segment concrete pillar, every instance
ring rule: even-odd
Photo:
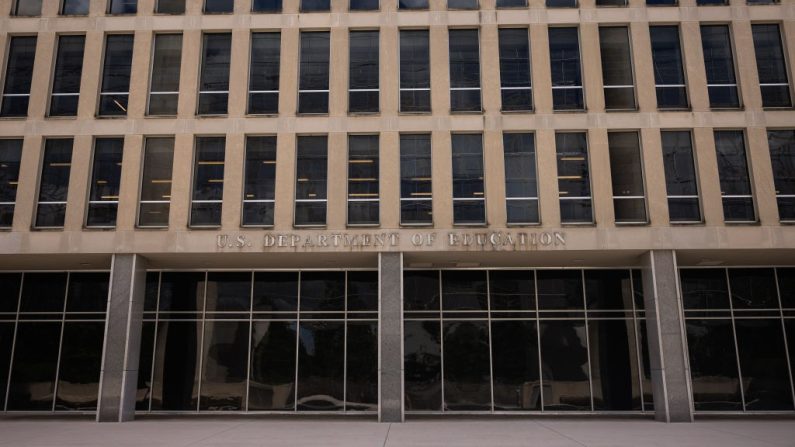
[[[137,254],[114,254],[112,261],[105,336],[101,369],[97,417],[97,422],[122,422],[134,420],[143,308],[146,283],[146,260]]]
[[[685,337],[683,308],[679,290],[676,254],[674,250],[653,250],[642,255],[642,275],[646,316],[653,396],[656,415],[654,419],[664,422],[693,422],[693,406],[686,341]]]
[[[401,253],[379,253],[379,400],[379,422],[403,422],[404,418],[403,379],[403,309],[402,303],[403,289],[402,273],[403,269],[403,257]]]

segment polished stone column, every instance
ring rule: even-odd
[[[403,308],[402,301],[403,292],[402,269],[403,260],[402,253],[379,253],[379,413],[379,422],[404,422],[403,376]]]
[[[676,254],[674,250],[653,250],[642,255],[642,275],[647,327],[647,334],[656,420],[666,422],[693,422],[693,407],[689,368],[682,303],[678,281]]]
[[[121,422],[134,420],[135,407],[144,297],[146,282],[146,260],[137,254],[114,254],[111,269],[105,337],[101,369],[97,417],[97,422]]]

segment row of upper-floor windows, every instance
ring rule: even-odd
[[[591,68],[582,66],[579,29],[575,25],[548,28],[549,60],[553,108],[560,111],[586,111],[583,73]],[[628,26],[605,25],[598,29],[605,110],[637,110],[637,97],[631,35]],[[657,105],[660,110],[683,110],[691,107],[679,25],[651,25],[649,31]],[[502,111],[529,112],[533,110],[533,78],[529,32],[527,28],[500,28],[498,32],[499,76]],[[709,101],[713,109],[738,109],[742,106],[730,24],[702,24],[700,30]],[[449,107],[452,112],[482,112],[480,29],[468,29],[449,29]],[[431,113],[431,70],[430,31],[426,29],[399,30],[399,111],[407,113]],[[355,113],[378,113],[380,109],[380,30],[349,30],[348,112]],[[301,31],[298,67],[298,114],[324,114],[329,112],[331,48],[330,31]],[[247,114],[279,114],[281,55],[281,32],[252,32],[250,43]],[[792,107],[790,77],[779,23],[759,23],[751,25],[762,104],[767,108]],[[227,115],[229,108],[232,33],[203,33],[196,114],[201,115]],[[153,116],[174,116],[178,110],[183,46],[182,33],[155,34],[150,62],[147,114]],[[129,101],[134,41],[134,34],[107,34],[105,41],[97,110],[99,116],[126,116]],[[85,35],[58,35],[48,108],[48,116],[77,116],[83,74]],[[27,117],[37,45],[37,36],[11,36],[0,106],[0,117]]]
[[[12,5],[11,16],[40,16],[43,0],[15,0]],[[105,2],[105,10],[107,14],[138,14],[138,0],[94,0]],[[91,0],[60,0],[59,15],[88,15]],[[156,0],[153,12],[157,14],[184,14],[186,10],[186,0]],[[234,13],[234,0],[199,0],[203,4],[202,11],[208,14]],[[331,0],[300,0],[300,12],[322,12],[331,10]],[[282,0],[252,0],[251,12],[280,12],[282,8]],[[374,11],[380,9],[379,0],[349,0],[349,11]],[[405,10],[429,9],[429,0],[398,0],[398,9]],[[479,0],[447,0],[447,9],[479,9]],[[528,0],[497,0],[496,8],[528,8]],[[546,7],[554,8],[559,7],[578,8],[578,0],[545,0]],[[596,6],[608,6],[617,7],[628,6],[628,0],[596,0]],[[678,6],[678,0],[645,0],[648,6]],[[730,0],[696,0],[698,6],[719,5],[728,5]],[[757,5],[778,4],[781,0],[746,0],[747,5]]]
[[[347,182],[347,225],[378,226],[380,222],[381,178],[399,178],[399,185],[388,185],[399,190],[400,225],[434,225],[434,183],[431,133],[400,134],[398,166],[381,163],[379,134],[349,134],[347,141],[347,172],[329,173],[329,145],[327,135],[297,135],[294,173],[282,170],[277,174],[277,136],[247,136],[242,172],[226,172],[226,138],[222,136],[195,136],[189,216],[189,227],[218,227],[221,223],[225,177],[243,177],[241,226],[272,227],[275,213],[277,183],[294,182],[293,222],[296,227],[326,226],[329,183]],[[616,224],[645,224],[649,222],[644,172],[657,168],[644,161],[640,133],[636,131],[608,131],[608,149],[614,218]],[[535,134],[531,132],[503,132],[502,147],[493,148],[503,158],[506,222],[510,225],[535,225],[541,223]],[[591,224],[595,222],[587,132],[556,132],[554,148],[542,149],[555,152],[556,170],[547,172],[556,176],[561,224]],[[696,152],[690,130],[661,130],[660,137],[670,223],[702,223],[703,217]],[[452,223],[459,225],[487,225],[484,149],[482,133],[451,133]],[[728,223],[752,223],[758,221],[745,134],[743,129],[715,129],[714,139],[724,219]],[[174,137],[146,137],[144,142],[138,201],[137,226],[145,228],[169,227],[174,155]],[[85,223],[86,227],[115,228],[123,166],[124,137],[96,137],[94,143]],[[64,226],[72,162],[73,138],[46,138],[38,181],[33,228],[59,228]],[[795,129],[770,129],[767,135],[779,216],[782,222],[795,222]],[[22,139],[1,139],[0,144],[0,227],[12,226],[22,150]],[[399,171],[399,175],[382,175],[388,169]]]

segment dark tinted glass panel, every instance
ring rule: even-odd
[[[729,26],[725,25],[701,25],[701,36],[707,79],[709,97],[711,108],[736,108],[740,105],[731,46]]]
[[[625,27],[599,27],[599,33],[601,61],[604,87],[605,105],[606,109],[619,110],[632,109],[636,107],[634,95],[634,80],[632,68],[632,59],[629,35],[629,29]]]
[[[57,49],[49,114],[51,116],[73,116],[77,114],[77,110],[82,72],[85,36],[79,35],[65,35],[58,38]]]
[[[400,30],[400,112],[429,112],[431,108],[430,99],[430,67],[429,30]]]
[[[190,222],[191,226],[216,226],[221,224],[221,216],[224,176],[225,137],[196,137],[194,173]]]
[[[145,142],[143,172],[141,186],[140,207],[138,219],[138,224],[143,227],[152,226],[156,227],[168,225],[170,203],[174,138],[147,138]]]
[[[789,319],[785,321],[785,329],[787,336],[787,344],[789,352],[790,366],[790,371],[795,372],[795,319]]]
[[[236,272],[234,273],[209,273],[207,279],[205,306],[206,312],[241,311],[248,311],[251,307],[251,285],[252,276],[250,272]]]
[[[679,36],[679,28],[675,26],[650,26],[650,33],[653,64],[655,79],[658,107],[662,109],[670,108],[675,109],[687,108],[688,104],[685,79],[683,68],[683,60]]]
[[[86,225],[90,227],[94,226],[103,227],[112,227],[116,225],[116,217],[119,198],[124,138],[101,138],[95,140],[94,154],[90,192]]]
[[[565,223],[591,223],[593,220],[586,135],[585,133],[556,133],[556,146],[559,194],[560,198],[561,220]]]
[[[68,294],[66,306],[66,312],[105,312],[107,307],[109,286],[109,273],[99,272],[97,273],[71,273],[69,276]]]
[[[621,269],[623,270],[584,270],[585,278],[586,302],[588,310],[625,310],[629,311],[633,310],[633,297],[632,282],[630,278],[630,271]]]
[[[378,404],[378,331],[377,322],[349,322],[347,328],[347,344],[346,359],[347,363],[346,384],[346,410],[377,410]]]
[[[641,377],[643,389],[643,395],[644,411],[653,411],[654,407],[651,374],[648,337],[645,320],[639,318],[638,323],[638,329],[639,333],[638,344],[640,348],[642,373]]]
[[[344,272],[302,272],[300,290],[301,296],[300,311],[345,311],[345,276]]]
[[[3,292],[0,296],[0,313],[16,313],[18,309],[19,297],[22,275],[17,273],[4,273],[0,275],[0,288]],[[15,316],[9,316],[8,319],[13,320]],[[7,319],[6,316],[0,316],[0,319]]]
[[[277,12],[281,11],[282,7],[282,0],[252,0],[252,12]]]
[[[677,0],[646,0],[646,4],[649,6],[673,6],[677,5]]]
[[[553,105],[555,110],[577,110],[585,108],[583,96],[578,29],[569,27],[570,28],[549,28],[549,42],[553,97]]]
[[[513,321],[491,320],[491,337],[494,411],[527,410],[541,411],[541,390],[538,345],[538,338],[536,322],[532,321]]]
[[[67,197],[71,167],[72,145],[74,140],[68,139],[46,140],[44,156],[41,171],[37,212],[34,226],[41,227],[62,227],[64,223]]]
[[[349,8],[352,11],[379,10],[379,0],[350,0]]]
[[[187,273],[165,272],[161,276],[161,285],[159,303],[159,310],[162,312],[171,312],[175,311],[184,312],[201,312],[204,308],[204,273]]]
[[[0,202],[5,202],[0,205],[0,227],[11,227],[13,222],[14,208],[17,192],[23,140],[21,139],[0,139]]]
[[[7,411],[34,411],[38,410],[51,411],[53,406],[53,396],[57,370],[57,364],[61,330],[61,323],[18,323],[16,338],[16,345],[25,349],[15,349],[7,399]]]
[[[155,322],[144,322],[142,327],[138,373],[137,381],[136,404],[136,411],[148,411],[151,397],[151,379],[153,358]]]
[[[484,173],[483,166],[482,134],[452,134],[452,166],[453,188],[453,203],[454,223],[458,224],[477,223],[485,223]]]
[[[177,111],[179,91],[181,58],[182,34],[159,34],[154,36],[154,44],[152,60],[151,81],[148,109],[148,115],[176,115]]]
[[[55,410],[96,411],[105,329],[105,323],[66,323],[63,330],[63,343],[61,348],[59,374]]]
[[[578,320],[570,321],[541,321],[540,326],[540,343],[544,389],[544,411],[591,411],[591,397],[589,381],[589,372],[586,328],[584,321]]]
[[[244,398],[246,387],[249,335],[249,322],[229,322],[209,321],[205,323],[204,344],[202,366],[200,410],[219,411],[240,411],[244,409]]]
[[[203,49],[202,66],[199,87],[199,95],[198,114],[226,114],[228,109],[229,76],[231,49],[231,33],[218,33],[216,34],[204,34],[203,39]]]
[[[299,75],[299,98],[298,113],[328,113],[329,79],[330,37],[329,32],[301,32],[301,44]]]
[[[344,401],[344,368],[345,328],[343,322],[307,322],[300,322],[298,362],[298,381],[297,410],[302,411],[329,411],[342,410]]]
[[[615,218],[616,223],[647,223],[645,192],[643,176],[643,166],[641,158],[639,136],[637,132],[609,132],[608,136]]]
[[[478,0],[448,0],[447,5],[448,9],[478,9]]]
[[[497,8],[516,8],[527,7],[527,0],[497,0],[497,5],[496,3]]]
[[[588,320],[591,373],[593,386],[594,411],[624,411],[641,410],[641,399],[634,324],[634,320]]]
[[[790,93],[789,81],[787,73],[787,66],[782,44],[780,28],[778,24],[752,24],[752,30],[761,92],[764,107],[790,107],[792,103]]]
[[[144,312],[150,312],[157,311],[157,305],[159,292],[160,272],[148,272],[146,275],[146,282],[144,304]]]
[[[98,115],[123,116],[127,114],[133,49],[133,35],[108,35],[106,41]]]
[[[301,12],[327,11],[331,10],[330,9],[330,0],[300,0]]]
[[[698,193],[698,187],[690,131],[665,131],[661,132],[663,156],[669,212],[669,218],[671,222],[701,222],[701,216]]]
[[[349,64],[349,111],[358,113],[377,112],[379,108],[379,31],[351,31],[349,37],[350,53]]]
[[[523,28],[515,29],[499,29],[499,38],[500,76],[502,106],[503,111],[528,111],[532,109],[531,70],[528,30]]]
[[[14,36],[10,38],[5,77],[5,83],[0,100],[0,116],[26,116],[27,114],[37,40],[36,36]]]
[[[280,33],[252,33],[248,110],[248,114],[278,114],[278,106],[280,74]]]
[[[205,0],[204,11],[206,13],[229,13],[233,12],[234,6],[234,0]]]
[[[450,29],[449,34],[449,48],[451,111],[481,111],[480,86],[479,41],[478,29]]]
[[[779,305],[776,282],[773,269],[740,269],[734,268],[728,270],[733,308],[736,310],[749,309],[777,309]]]
[[[442,407],[441,356],[441,340],[440,323],[436,321],[404,321],[404,385],[405,407],[406,411],[441,411]]]
[[[349,225],[377,225],[379,221],[379,135],[350,135],[348,141],[348,186],[347,190],[348,200],[347,220]]]
[[[534,275],[533,271],[525,270],[495,270],[489,272],[489,280],[490,310],[515,310],[536,311]]]
[[[795,309],[795,269],[791,268],[778,268],[776,271],[779,284],[780,301],[783,309]]]
[[[728,0],[697,0],[697,5],[699,6],[720,5],[726,5]]]
[[[443,344],[444,354],[444,409],[451,411],[486,411],[491,410],[489,336],[488,322],[484,321],[444,321],[444,335]]]
[[[8,383],[8,375],[10,366],[15,328],[15,324],[12,322],[0,322],[0,402],[4,402],[2,406],[4,410],[6,391],[6,386]]]
[[[460,310],[488,310],[488,301],[486,279],[486,271],[463,271],[450,270],[442,272],[442,306],[443,310],[459,311]]]
[[[256,272],[254,277],[253,300],[253,312],[291,311],[293,312],[297,311],[298,295],[298,273],[292,272]]]
[[[627,4],[627,0],[596,0],[596,5],[599,6],[626,6]]]
[[[327,136],[297,136],[297,151],[295,221],[295,225],[325,225],[326,221],[327,169]]]
[[[537,180],[534,138],[533,133],[504,133],[503,139],[506,191],[507,223],[539,223]]]
[[[400,135],[400,142],[401,201],[401,224],[427,224],[432,222],[432,184],[430,135]]]
[[[198,321],[161,321],[157,328],[157,338],[155,344],[155,361],[152,385],[152,402],[151,407],[152,411],[162,410],[197,411],[199,368],[201,349],[201,339],[202,323]],[[163,296],[161,291],[161,310]],[[163,273],[164,281],[167,274]]]
[[[157,0],[156,9],[156,13],[171,14],[183,14],[185,11],[185,0]]]
[[[577,7],[577,0],[546,0],[546,6],[549,7],[573,7],[571,8]]]
[[[578,270],[538,270],[536,273],[537,282],[538,304],[539,310],[580,309],[584,307],[583,293],[582,272]]]
[[[780,319],[737,319],[735,322],[738,353],[743,381],[742,382],[746,411],[770,411],[793,410],[793,400],[782,327]]]
[[[731,320],[694,320],[686,320],[687,335],[694,403],[696,411],[733,411],[742,410],[742,403],[738,376],[736,355]]]
[[[27,273],[25,275],[21,297],[20,312],[40,312],[59,313],[64,311],[66,295],[67,273]]]
[[[378,311],[378,299],[379,295],[378,284],[378,272],[368,272],[364,271],[360,272],[352,271],[347,273],[347,311]]]
[[[743,131],[714,131],[718,168],[723,201],[724,217],[726,221],[756,221],[752,192],[746,155]]]
[[[407,271],[404,276],[404,310],[409,311],[415,310],[419,311],[424,310],[440,310],[440,302],[439,271]]]
[[[248,407],[249,411],[264,410],[292,410],[295,406],[295,399],[296,323],[290,322],[255,321],[252,327],[250,371],[248,397]]]
[[[398,9],[428,9],[428,0],[398,0]]]
[[[21,16],[37,16],[41,14],[42,0],[16,0],[12,10],[12,15]]]
[[[795,130],[772,130],[768,132],[768,140],[775,187],[778,203],[779,216],[782,221],[786,221],[795,220]]]
[[[728,288],[726,276],[724,269],[682,269],[680,272],[680,277],[683,300],[683,305],[685,309],[730,309]]]
[[[276,156],[276,136],[253,136],[246,139],[245,182],[242,225],[265,226],[273,225],[275,190]]]
[[[109,8],[108,12],[111,14],[137,14],[137,0],[109,0]]]

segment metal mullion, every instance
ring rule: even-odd
[[[52,412],[55,412],[55,408],[57,397],[58,385],[60,374],[61,357],[63,344],[63,338],[65,322],[65,316],[68,297],[69,287],[71,276],[71,272],[67,272],[67,278],[64,296],[64,301],[63,310],[61,316],[61,323],[58,356],[56,366],[56,372],[53,389]]]
[[[533,269],[532,271],[534,287],[535,302],[536,314],[535,318],[536,324],[537,346],[538,365],[540,397],[540,407],[539,411],[543,412],[544,408],[544,397],[543,376],[543,372],[540,334],[541,330],[540,327],[541,319],[540,321],[538,287],[537,274],[537,270]]]
[[[347,411],[347,347],[348,325],[347,317],[348,301],[348,272],[344,271],[344,309],[345,309],[343,317],[344,331],[343,344],[344,342],[343,351],[343,413]]]
[[[12,340],[12,346],[10,360],[9,359],[8,375],[6,384],[6,393],[2,408],[0,408],[0,411],[7,411],[7,404],[10,391],[10,385],[12,377],[14,356],[15,352],[17,334],[18,330],[19,317],[19,313],[21,309],[21,302],[25,276],[23,271],[20,278],[20,289],[18,293],[18,301],[17,310],[15,315],[14,328],[14,332]]]
[[[441,413],[445,413],[444,374],[444,330],[443,305],[442,282],[442,271],[437,269],[439,281],[439,299],[440,303],[439,308],[439,317],[440,329],[439,333],[440,337],[440,369]]]
[[[253,296],[255,277],[255,272],[251,270],[250,304],[249,311],[248,345],[247,359],[246,384],[244,408],[245,412],[249,412],[249,401],[250,379],[251,361],[252,353],[251,355],[253,332]]]
[[[156,307],[155,314],[155,323],[152,348],[152,361],[150,369],[150,387],[148,407],[148,411],[151,412],[152,403],[154,391],[154,374],[156,357],[157,343],[157,337],[159,328],[160,304],[160,299],[162,279],[162,272],[158,272]]]
[[[591,361],[589,329],[588,319],[587,302],[585,279],[584,270],[580,270],[581,274],[583,298],[583,304],[585,327],[586,347],[587,357],[589,368],[588,367],[591,408],[590,412],[594,411],[593,382],[593,366]]]
[[[295,357],[294,367],[295,371],[294,388],[294,407],[293,412],[298,412],[298,379],[300,336],[301,298],[301,289],[302,271],[298,270],[297,308],[296,315],[296,334]]]
[[[781,296],[778,278],[778,268],[773,268],[777,294],[779,302],[779,308],[782,330],[782,335],[784,342],[784,346],[785,356],[787,360],[787,367],[790,380],[793,405],[795,405],[795,380],[793,380],[792,359],[790,358],[789,349],[787,338],[787,333],[781,300],[780,296]]]
[[[635,288],[634,286],[635,280],[632,269],[629,270],[630,276],[630,283],[632,310],[632,320],[633,324],[636,353],[636,358],[638,366],[638,374],[641,408],[641,412],[645,413],[645,406],[643,380],[644,380],[643,374],[643,370],[642,347],[640,341],[640,326],[638,321],[636,304],[635,303]]]
[[[492,334],[491,321],[491,308],[490,304],[491,300],[490,285],[490,274],[486,270],[485,275],[486,273],[487,309],[488,340],[489,352],[489,360],[490,382],[491,412],[495,412],[494,397],[494,387],[493,364]]]
[[[208,272],[204,272],[204,284],[202,302],[202,308],[200,324],[201,330],[199,348],[198,382],[196,413],[200,411],[201,398],[202,384],[203,383],[202,372],[204,356],[204,342],[206,318],[206,301],[208,277]]]
[[[744,386],[743,388],[742,372],[739,357],[739,349],[737,341],[735,320],[731,286],[729,276],[728,269],[724,267],[724,275],[726,279],[728,293],[729,297],[730,317],[732,328],[732,332],[735,348],[735,358],[737,366],[739,386],[741,395],[742,412],[746,411],[745,405]]]

